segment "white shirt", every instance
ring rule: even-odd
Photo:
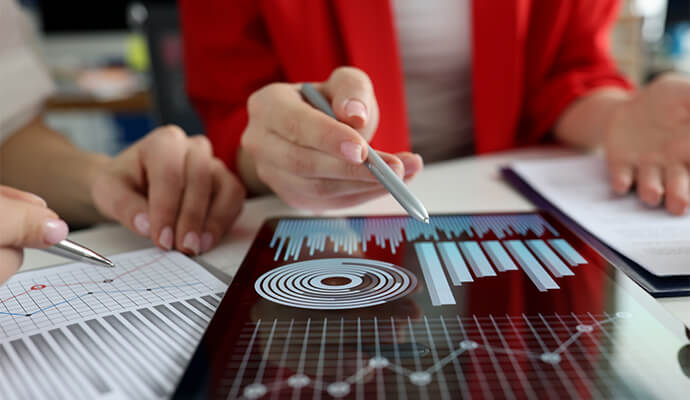
[[[471,67],[471,0],[392,0],[403,68],[407,110],[410,124],[412,150],[421,154],[426,162],[436,161],[471,154],[473,150],[473,137]]]
[[[32,51],[26,36],[29,32],[27,19],[14,0],[0,0],[0,143],[16,130],[31,120],[39,111],[42,104],[55,88],[43,65]]]

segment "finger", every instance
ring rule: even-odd
[[[23,252],[21,249],[9,248],[0,248],[0,285],[4,284],[19,268],[21,266],[23,259]]]
[[[47,205],[46,201],[42,198],[32,193],[19,190],[11,187],[5,186],[0,185],[0,196],[2,196],[26,202],[40,206],[46,207]]]
[[[690,179],[687,166],[680,164],[673,164],[665,167],[665,188],[666,192],[665,199],[665,205],[668,211],[677,215],[681,215],[685,213],[690,202]]]
[[[658,163],[644,163],[639,166],[637,177],[636,176],[638,197],[646,204],[654,207],[659,205],[662,200],[664,191],[662,170]]]
[[[260,176],[264,179],[267,184],[283,197],[299,198],[301,199],[308,198],[323,202],[325,207],[328,208],[327,204],[332,199],[343,196],[380,189],[383,186],[377,181],[360,181],[336,179],[312,178],[304,178],[292,175],[281,170],[270,166],[266,166],[261,168]]]
[[[376,178],[371,173],[365,165],[348,163],[330,155],[308,148],[302,147],[287,141],[278,135],[267,133],[264,141],[265,145],[263,154],[258,155],[257,160],[294,175],[306,178],[318,178],[341,179],[375,182]],[[394,171],[402,173],[404,169],[402,161],[396,156],[386,153],[378,152],[382,158]]]
[[[404,178],[406,179],[411,178],[423,169],[424,164],[422,158],[419,154],[415,154],[407,152],[397,153],[396,156],[400,159],[403,164],[404,168]]]
[[[364,192],[340,197],[333,200],[332,204],[332,208],[343,208],[352,207],[366,202],[383,196],[389,195],[389,192],[384,188],[376,189],[368,192]]]
[[[114,178],[101,178],[94,183],[94,200],[98,209],[106,216],[117,221],[129,229],[145,237],[150,237],[150,219],[148,213],[148,204],[145,197],[134,188],[125,178],[116,177]]]
[[[632,185],[635,171],[633,164],[629,162],[621,160],[610,160],[608,164],[609,180],[611,186],[615,193],[622,195],[629,191]]]
[[[388,192],[382,185],[374,183],[360,183],[357,190],[352,190],[353,194],[341,194],[340,196],[332,197],[318,196],[312,192],[308,193],[307,190],[293,190],[300,185],[294,182],[289,178],[284,179],[276,179],[271,186],[278,193],[283,201],[290,206],[297,209],[308,210],[314,212],[321,212],[326,210],[353,206],[365,201],[388,194]]]
[[[69,230],[67,224],[63,221],[51,210],[41,205],[37,205],[14,199],[0,198],[0,209],[10,211],[3,214],[2,224],[0,224],[0,248],[21,248],[26,247],[43,248],[51,246],[66,238]]]
[[[345,124],[334,119],[309,105],[299,96],[297,85],[287,85],[273,84],[252,95],[248,102],[248,108],[250,119],[263,121],[266,129],[281,136],[288,141],[304,147],[315,149],[352,163],[361,164],[367,155],[367,143],[358,132]],[[253,154],[260,154],[265,148],[262,135],[243,135],[242,145]]]
[[[193,146],[186,158],[185,187],[176,228],[176,248],[195,255],[201,252],[201,230],[205,221],[210,201],[212,190],[212,167],[213,157],[210,143],[204,136],[198,136],[191,139]]]
[[[229,172],[223,163],[215,158],[212,168],[212,178],[213,192],[211,202],[201,238],[201,252],[205,252],[212,248],[224,235],[241,212],[246,195],[246,191],[237,178]]]
[[[155,130],[150,136],[150,140],[142,144],[142,160],[148,183],[148,212],[150,220],[151,238],[158,246],[169,251],[173,247],[175,234],[174,229],[177,218],[185,184],[184,170],[186,154],[188,147],[188,139],[182,130],[172,125]]]
[[[338,120],[342,121],[359,131],[365,131],[368,135],[367,139],[370,140],[373,133],[374,129],[363,129],[369,124],[376,122],[373,117],[377,116],[378,108],[374,93],[373,86],[369,77],[360,69],[349,67],[342,67],[335,70],[331,75],[326,83],[321,86],[321,88],[326,97],[332,99],[331,102],[334,112]]]

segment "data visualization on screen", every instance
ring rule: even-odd
[[[509,271],[522,271],[539,291],[559,290],[557,279],[574,275],[577,267],[588,263],[559,232],[539,214],[518,215],[497,216],[435,216],[426,224],[404,217],[381,219],[353,218],[346,221],[321,219],[288,219],[279,221],[270,244],[275,251],[274,261],[294,261],[328,252],[339,253],[349,256],[361,252],[366,253],[369,246],[376,246],[395,255],[403,243],[412,243],[433,305],[451,305],[456,303],[451,287],[471,284],[475,281]],[[367,276],[376,282],[393,282],[393,278],[370,273],[375,267],[372,261],[359,260],[357,266],[347,269],[356,276]],[[321,274],[335,277],[348,260],[319,260],[310,264],[320,267]],[[289,273],[311,269],[307,264],[294,263],[270,272],[273,277],[282,277],[291,283],[302,281],[289,278]],[[309,291],[315,288],[307,286],[300,289]],[[336,288],[332,285],[327,288],[332,293]],[[346,288],[357,288],[350,282]]]
[[[177,399],[201,395],[229,399],[356,399],[555,398],[685,398],[690,386],[677,361],[677,353],[687,342],[682,325],[672,320],[659,306],[583,241],[549,214],[536,212],[464,215],[432,215],[428,225],[406,217],[288,218],[269,220],[261,229],[198,348],[175,395]]]
[[[165,253],[155,248],[113,256],[116,268],[108,269],[78,263],[17,274],[0,288],[0,399],[22,399],[167,398],[172,391],[222,297],[226,285],[184,255],[175,252]]]

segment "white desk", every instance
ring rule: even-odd
[[[556,157],[574,153],[556,148],[543,148],[508,152],[489,156],[475,157],[436,164],[426,168],[410,185],[431,213],[450,213],[508,211],[529,211],[534,209],[533,205],[500,179],[499,167],[513,161],[534,158]],[[273,196],[248,201],[239,219],[221,245],[199,258],[231,275],[235,273],[263,220],[272,216],[306,214],[290,208]],[[152,246],[151,242],[136,235],[119,226],[102,226],[74,234],[70,237],[107,255]],[[391,197],[388,196],[359,206],[327,213],[331,215],[403,214],[404,212]],[[690,327],[690,297],[658,299],[666,308],[686,325]],[[64,260],[42,252],[27,250],[23,270],[64,262]]]

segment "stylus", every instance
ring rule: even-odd
[[[424,223],[429,223],[429,216],[427,211],[422,203],[409,189],[405,184],[382,159],[367,143],[368,149],[368,156],[365,164],[371,172],[379,181],[408,213],[412,217]],[[301,87],[301,94],[311,105],[335,119],[336,117],[327,100],[309,83],[304,83]]]
[[[51,247],[42,249],[50,253],[77,261],[87,262],[91,264],[109,267],[113,267],[115,266],[110,260],[91,250],[81,245],[66,239]]]

